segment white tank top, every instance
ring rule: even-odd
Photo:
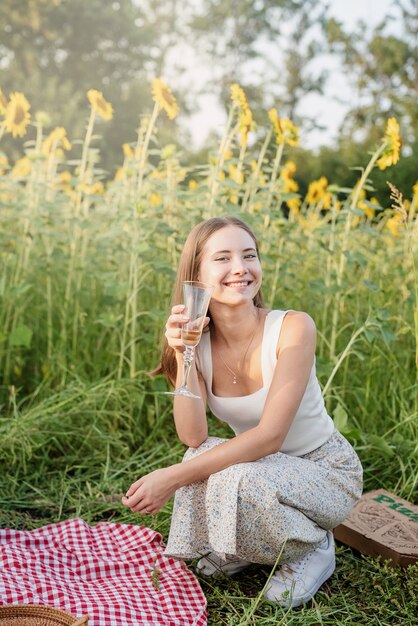
[[[203,333],[201,340],[196,350],[196,364],[205,381],[209,408],[214,415],[228,424],[237,435],[256,426],[261,418],[277,361],[276,352],[278,339],[280,334],[282,323],[287,311],[275,310],[268,313],[265,319],[262,347],[262,371],[263,387],[251,394],[238,397],[225,397],[215,396],[212,392],[212,358],[210,338],[210,332]],[[316,376],[315,357],[309,380],[301,402],[280,451],[293,456],[301,456],[317,448],[327,441],[334,431],[334,424],[326,410],[320,387]]]

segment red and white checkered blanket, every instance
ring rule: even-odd
[[[0,530],[0,605],[21,604],[43,604],[59,608],[77,616],[90,615],[89,626],[206,626],[206,599],[196,578],[183,562],[161,554],[163,548],[161,535],[148,528],[132,525],[104,522],[92,527],[80,519],[73,519],[30,531]]]

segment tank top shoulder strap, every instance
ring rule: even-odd
[[[271,380],[277,361],[277,345],[280,334],[283,321],[288,310],[271,310],[267,316],[265,323],[265,330],[263,340],[263,372],[265,373],[264,384],[270,384]]]

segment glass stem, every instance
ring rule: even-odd
[[[186,346],[183,355],[183,375],[182,388],[187,388],[188,379],[190,371],[194,356],[194,347]]]

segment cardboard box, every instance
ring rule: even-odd
[[[379,489],[364,494],[343,523],[333,530],[336,539],[358,550],[364,554],[375,556],[382,556],[385,560],[390,559],[393,565],[405,566],[418,561],[418,506],[414,505],[383,489]]]

